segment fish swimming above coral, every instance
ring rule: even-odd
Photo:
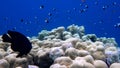
[[[3,34],[2,38],[3,40],[1,41],[11,43],[11,49],[16,52],[20,52],[19,53],[16,57],[22,57],[23,55],[27,55],[30,51],[32,48],[32,46],[29,40],[22,34],[16,31],[14,31],[8,30],[6,34]]]

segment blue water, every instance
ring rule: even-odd
[[[120,26],[116,27],[113,26],[120,22],[120,0],[1,0],[0,3],[0,34],[2,34],[4,33],[8,30],[15,30],[20,32],[26,35],[27,36],[37,36],[40,31],[44,29],[49,30],[50,30],[59,26],[64,26],[66,27],[72,24],[81,25],[85,26],[86,34],[88,33],[92,33],[97,35],[99,37],[112,37],[116,38],[117,44],[118,42],[120,46]],[[47,20],[47,22],[44,21]]]

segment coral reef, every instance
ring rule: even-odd
[[[119,68],[120,64],[120,48],[116,46],[118,46],[118,45],[114,38],[98,37],[94,34],[85,34],[85,30],[84,26],[80,26],[76,25],[73,24],[73,25],[68,26],[66,30],[65,27],[62,26],[51,30],[52,31],[43,30],[37,34],[39,35],[35,37],[28,37],[28,38],[32,44],[33,47],[29,54],[25,56],[16,58],[17,52],[13,52],[10,46],[12,44],[7,43],[3,43],[1,37],[0,38],[0,68]]]

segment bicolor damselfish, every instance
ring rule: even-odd
[[[23,55],[27,55],[30,51],[32,48],[32,46],[30,42],[26,36],[16,31],[14,31],[8,30],[7,33],[2,35],[3,42],[7,42],[11,43],[11,48],[14,52],[15,51],[20,53],[15,57],[22,57]]]

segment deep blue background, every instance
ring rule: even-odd
[[[0,34],[1,34],[5,33],[8,29],[15,30],[16,30],[26,35],[27,36],[37,36],[40,31],[44,29],[49,30],[50,30],[59,26],[64,26],[66,27],[72,24],[80,25],[84,25],[86,30],[86,33],[91,33],[95,34],[99,37],[115,37],[117,42],[120,44],[120,27],[115,27],[113,26],[120,22],[120,0],[1,0],[0,3]],[[48,19],[49,23],[46,23],[45,20]],[[40,10],[40,6],[43,6],[42,10],[41,8]],[[47,14],[49,14],[50,12],[51,16]],[[83,12],[80,11],[84,10],[83,11]],[[104,9],[102,8],[105,7]],[[23,20],[22,22],[20,21]],[[87,6],[89,7],[86,7]]]

